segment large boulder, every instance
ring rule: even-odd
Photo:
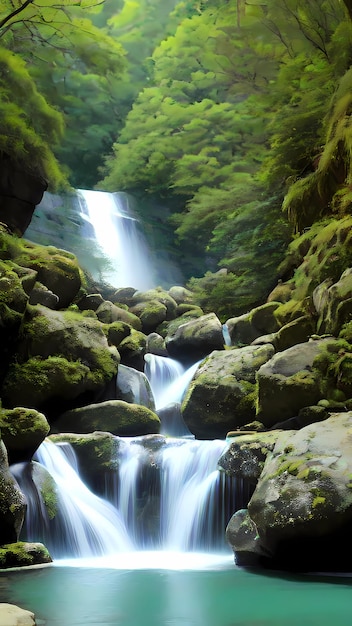
[[[91,433],[95,431],[104,431],[121,436],[136,436],[154,433],[158,433],[160,429],[160,421],[157,415],[147,407],[129,403],[119,400],[111,400],[78,408],[65,412],[55,423],[55,432],[87,433]]]
[[[182,417],[190,430],[197,438],[224,438],[229,430],[237,428],[251,421],[255,416],[256,383],[255,379],[257,370],[273,356],[275,350],[270,344],[261,346],[249,346],[239,349],[212,352],[198,368],[189,386],[182,404]]]
[[[220,350],[224,348],[224,340],[221,322],[213,312],[188,322],[178,327],[173,335],[166,336],[166,345],[169,355],[173,358],[187,363],[191,362],[195,362],[206,356],[213,350]]]
[[[258,398],[257,417],[266,427],[270,427],[280,421],[296,416],[303,407],[314,405],[323,397],[320,386],[320,377],[317,371],[313,369],[313,364],[316,357],[324,348],[328,339],[317,339],[302,343],[277,353],[258,369],[257,375],[258,391]]]
[[[79,398],[83,393],[90,394],[91,401],[117,373],[119,361],[119,354],[114,346],[109,346],[106,336],[99,321],[72,311],[55,311],[38,305],[29,310],[26,317],[17,350],[17,361],[12,364],[5,378],[2,392],[4,403],[9,408],[20,405],[26,407],[35,407],[45,413],[49,418],[68,407],[66,401]]]
[[[259,561],[272,566],[305,571],[350,571],[350,556],[346,549],[349,539],[352,520],[352,463],[351,458],[352,412],[332,414],[326,421],[310,425],[298,431],[288,431],[280,433],[272,453],[268,455],[256,488],[248,505],[248,514],[256,532],[257,554],[265,555]],[[236,523],[230,529],[231,542],[236,555],[237,546]],[[243,545],[243,537],[238,536],[239,546]]]
[[[36,410],[21,407],[17,407],[11,410],[0,409],[0,426],[2,438],[6,446],[10,463],[16,463],[21,461],[30,460],[35,452],[48,434],[50,427],[44,415]]]

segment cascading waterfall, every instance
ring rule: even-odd
[[[145,354],[145,373],[150,383],[154,397],[156,410],[161,409],[170,404],[181,402],[184,393],[188,385],[192,379],[199,365],[200,360],[186,369],[180,362],[170,358],[151,354]]]
[[[55,559],[70,558],[88,558],[155,550],[171,553],[178,553],[220,550],[226,548],[224,534],[227,523],[233,511],[242,506],[242,498],[234,481],[218,470],[217,463],[226,445],[223,440],[199,441],[186,436],[179,438],[157,435],[128,438],[118,437],[115,481],[107,481],[105,500],[90,491],[79,477],[79,469],[73,448],[68,444],[55,444],[48,440],[43,443],[37,452],[34,468],[41,468],[44,473],[40,476],[32,469],[31,475],[27,466],[13,468],[13,472],[28,500],[28,512],[24,532],[25,540],[44,542]],[[148,373],[159,405],[180,400],[199,363],[187,369],[169,359],[147,355]],[[48,493],[55,494],[55,514],[49,519],[46,500]],[[54,493],[44,488],[49,473],[55,485]],[[159,387],[155,378],[163,381]],[[165,384],[165,370],[169,373]]]
[[[156,435],[150,442],[147,437],[120,438],[116,489],[104,499],[98,497],[85,486],[61,446],[46,440],[40,447],[37,454],[38,463],[48,471],[56,485],[58,515],[52,520],[46,519],[43,532],[43,497],[38,488],[34,498],[20,472],[16,472],[16,477],[29,502],[29,510],[24,534],[26,540],[43,541],[55,559],[78,557],[87,558],[131,553],[142,550],[155,550],[182,553],[189,551],[218,551],[225,548],[224,530],[235,506],[233,498],[234,490],[230,479],[217,470],[217,462],[226,444],[222,441],[201,441],[160,437]],[[71,446],[64,444],[73,459]]]
[[[151,256],[145,239],[138,226],[138,222],[131,213],[128,202],[128,195],[121,193],[111,193],[79,189],[78,191],[81,207],[81,216],[93,226],[96,239],[101,248],[103,253],[109,260],[111,268],[104,271],[104,279],[117,287],[132,287],[142,290],[147,290],[155,286],[156,280],[154,276],[155,270],[150,260]]]

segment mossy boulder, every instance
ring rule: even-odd
[[[108,344],[114,346],[118,348],[121,343],[124,339],[130,335],[131,331],[131,326],[125,322],[117,321],[110,324],[103,324],[103,330],[108,340]]]
[[[170,294],[170,293],[160,287],[143,292],[138,291],[133,294],[132,300],[130,305],[132,312],[136,305],[150,301],[154,302],[154,303],[158,302],[165,307],[165,315],[164,319],[169,320],[174,319],[176,316],[177,304],[173,297]]]
[[[246,434],[242,432],[237,435],[233,433],[226,438],[228,446],[219,459],[219,468],[224,471],[227,475],[248,480],[255,484],[259,478],[263,469],[265,461],[269,453],[273,451],[280,431],[274,429],[273,431],[253,433]]]
[[[160,421],[157,415],[150,409],[144,406],[128,403],[121,400],[111,400],[71,410],[62,414],[55,424],[55,431],[60,432],[85,433],[91,433],[95,431],[104,431],[121,436],[132,436],[143,435],[153,433],[158,433],[160,429]]]
[[[270,345],[263,346],[249,346],[239,349],[212,352],[199,366],[188,388],[181,406],[183,420],[192,433],[198,438],[204,439],[217,438],[224,438],[227,432],[251,421],[255,416],[256,392],[256,384],[255,380],[256,372],[274,353],[274,348]]]
[[[193,297],[193,293],[188,289],[182,286],[181,286],[176,285],[171,287],[168,291],[168,293],[171,297],[176,303],[178,305],[185,303],[192,303]]]
[[[17,542],[23,524],[26,507],[25,499],[16,482],[9,470],[7,451],[4,444],[0,439],[0,544]]]
[[[136,315],[141,320],[142,326],[142,331],[147,334],[155,330],[167,317],[167,307],[161,301],[154,299],[139,302],[130,308],[130,312]]]
[[[195,362],[205,357],[213,350],[220,350],[224,348],[224,340],[221,322],[213,312],[180,325],[172,335],[167,335],[165,340],[168,352],[171,357],[186,363]]]
[[[69,252],[50,246],[42,246],[33,244],[27,241],[23,240],[21,253],[15,259],[16,263],[24,267],[37,271],[37,280],[41,283],[54,294],[58,296],[59,302],[58,307],[63,308],[68,307],[77,295],[81,287],[81,272],[75,255]]]
[[[335,283],[325,282],[324,285],[325,289],[320,288],[319,296],[320,295],[318,308],[319,318],[317,326],[318,332],[335,334],[338,334],[341,327],[352,319],[352,268],[347,268],[342,274],[339,280]],[[318,299],[316,294],[315,302]],[[319,291],[319,287],[315,290]]]
[[[118,306],[107,300],[106,300],[101,304],[99,305],[95,312],[99,320],[105,324],[110,324],[113,322],[119,321],[124,322],[128,324],[133,328],[139,332],[142,328],[142,324],[140,320],[137,316],[125,309]]]
[[[125,365],[140,371],[144,371],[144,358],[146,351],[147,336],[143,333],[132,329],[131,333],[124,339],[123,339],[119,345],[119,353],[121,357],[121,362]]]
[[[257,410],[257,418],[267,427],[273,426],[277,422],[296,416],[303,407],[316,404],[323,397],[320,387],[320,379],[318,373],[313,368],[314,359],[323,350],[327,340],[323,338],[302,343],[277,353],[258,369],[257,376],[258,391]]]
[[[22,407],[17,407],[11,410],[0,409],[0,426],[2,438],[6,446],[8,452],[10,463],[15,463],[31,459],[33,455],[42,442],[49,433],[50,427],[45,416],[36,410]]]
[[[119,361],[119,354],[114,346],[109,346],[101,324],[98,320],[86,317],[74,311],[55,311],[38,305],[28,309],[17,350],[17,358],[8,371],[3,384],[2,394],[5,406],[11,408],[15,406],[35,407],[51,416],[55,410],[55,403],[62,407],[66,400],[76,398],[87,392],[94,394],[101,390],[117,373]]]
[[[300,430],[280,433],[272,453],[267,456],[258,484],[248,505],[249,516],[256,528],[259,543],[265,555],[265,560],[276,567],[314,571],[329,571],[350,570],[350,556],[346,550],[352,521],[352,466],[350,453],[352,437],[352,412],[332,414],[326,421],[310,425]],[[236,552],[236,538],[233,534],[233,547]]]
[[[16,543],[11,543],[0,546],[0,568],[3,569],[51,563],[52,559],[48,551],[43,544],[39,543],[15,542]],[[32,622],[25,622],[21,621],[20,624],[30,623]]]
[[[80,398],[94,397],[98,391],[102,389],[117,367],[110,371],[108,379],[106,371],[92,372],[90,368],[78,361],[74,362],[61,357],[52,356],[45,359],[36,356],[23,363],[13,363],[9,369],[2,388],[3,403],[8,407],[15,407],[18,403],[25,407],[35,407],[45,413],[50,423],[64,409],[78,402]]]
[[[118,438],[108,432],[97,431],[92,433],[84,434],[66,433],[54,434],[50,436],[50,440],[56,443],[67,443],[72,446],[77,457],[82,478],[94,491],[104,495],[107,479],[109,476],[113,480],[116,476],[118,470],[119,462],[118,452],[120,443]]]
[[[262,335],[276,332],[279,328],[278,322],[274,314],[280,303],[276,302],[270,302],[255,308],[249,312],[238,317],[228,319],[226,322],[231,341],[231,345],[249,345],[256,339]]]

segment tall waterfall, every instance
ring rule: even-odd
[[[93,226],[96,240],[100,246],[103,253],[110,262],[110,269],[104,270],[104,279],[117,287],[134,287],[140,290],[147,290],[155,286],[156,282],[154,265],[151,261],[151,254],[137,221],[131,212],[128,201],[128,195],[121,193],[110,193],[79,189],[78,193],[80,198],[81,216]]]

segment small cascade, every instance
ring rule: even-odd
[[[223,324],[222,327],[222,331],[224,339],[225,345],[227,346],[231,346],[232,344],[232,343],[229,330],[227,324]]]
[[[49,441],[45,441],[38,450],[36,456],[39,464],[47,470],[55,484],[55,491],[49,491],[49,486],[45,479],[39,481],[39,489],[33,481],[29,491],[29,477],[15,468],[15,476],[28,501],[28,509],[26,523],[26,541],[43,541],[54,558],[62,558],[68,556],[82,557],[101,556],[133,549],[133,544],[129,537],[118,511],[108,502],[97,496],[88,489],[79,477],[73,451],[70,445],[65,443],[65,448],[69,450],[69,457],[74,460],[75,468],[70,462],[61,445],[56,445]],[[56,500],[51,504],[57,510],[53,520],[49,518],[44,502],[48,497]]]
[[[181,363],[171,358],[147,353],[144,358],[145,360],[145,373],[149,381],[154,398],[156,411],[164,407],[164,406],[175,402],[180,402],[179,393],[170,393],[170,389],[178,386],[177,382],[184,373],[185,369]]]
[[[151,255],[144,237],[139,228],[138,222],[131,213],[128,202],[128,195],[121,193],[109,193],[100,191],[84,190],[78,190],[81,207],[81,216],[93,226],[96,240],[105,256],[109,259],[111,268],[104,272],[104,279],[117,287],[134,287],[142,291],[147,290],[155,286],[156,282],[154,278],[155,271],[150,261]]]
[[[168,405],[181,402],[184,394],[196,371],[199,365],[200,361],[185,369],[183,365],[177,361],[168,357],[164,357],[151,354],[145,354],[145,373],[150,383],[153,393],[157,410],[164,408]]]

